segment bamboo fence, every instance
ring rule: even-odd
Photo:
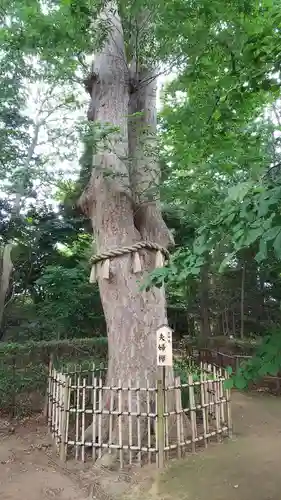
[[[200,376],[189,373],[187,383],[181,383],[180,378],[175,376],[172,386],[164,383],[165,378],[160,369],[158,379],[152,383],[147,378],[145,383],[128,380],[125,388],[120,381],[113,381],[110,386],[106,385],[106,371],[94,368],[89,372],[75,371],[66,373],[51,366],[49,371],[47,405],[48,427],[62,462],[71,457],[84,462],[90,459],[94,461],[106,451],[117,454],[121,469],[126,465],[157,462],[158,466],[162,467],[165,461],[176,456],[181,457],[188,452],[195,452],[199,446],[207,446],[211,440],[221,441],[224,436],[230,436],[232,431],[230,400],[230,391],[223,386],[228,375],[223,368],[201,363]],[[93,430],[90,441],[85,439],[85,431],[91,425]]]

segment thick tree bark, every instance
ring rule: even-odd
[[[141,131],[143,125],[153,127],[153,142],[156,138],[156,83],[142,87],[137,87],[129,99],[130,78],[125,54],[122,27],[115,3],[109,3],[103,13],[103,17],[108,20],[110,28],[108,38],[94,60],[91,97],[94,102],[95,115],[90,117],[101,124],[116,127],[107,142],[100,146],[100,151],[94,158],[93,170],[90,182],[81,198],[80,203],[90,216],[95,234],[98,253],[119,247],[128,246],[140,241],[149,240],[166,247],[171,241],[170,234],[162,218],[159,202],[159,167],[155,158],[152,162],[145,150],[143,140],[151,141],[152,137]],[[156,379],[156,329],[167,322],[165,296],[163,289],[154,288],[147,291],[140,291],[140,280],[155,267],[156,251],[141,250],[140,254],[142,273],[134,273],[132,263],[133,257],[129,254],[110,259],[110,272],[107,278],[103,278],[103,264],[98,265],[98,281],[107,327],[109,352],[108,383],[120,381],[123,386],[127,387],[129,378],[133,386],[138,381],[144,388],[147,376],[152,381]],[[130,119],[130,131],[128,135],[128,114],[143,111],[141,119],[134,117]],[[86,440],[96,439],[90,426],[86,431]],[[143,436],[148,425],[143,417],[141,424]],[[155,195],[149,194],[148,184],[154,186]],[[171,381],[172,371],[167,369],[167,378]],[[108,395],[105,394],[104,406],[108,404]],[[123,411],[127,401],[123,400]]]
[[[154,70],[143,68],[138,69],[136,64],[132,64],[130,71],[130,75],[131,81],[139,83],[133,89],[130,96],[129,107],[129,114],[130,118],[129,127],[129,163],[132,192],[135,204],[135,223],[143,239],[148,239],[157,241],[166,247],[174,243],[171,234],[162,218],[159,197],[159,189],[161,174],[158,159],[157,136],[157,117],[156,102],[157,80]]]

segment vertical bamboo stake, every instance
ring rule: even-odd
[[[205,448],[207,448],[207,431],[206,418],[205,399],[204,378],[205,380],[204,372],[201,372],[200,375],[200,381],[201,403],[202,412],[203,422],[204,442]]]
[[[53,402],[53,366],[50,366],[49,383],[49,390],[48,409],[48,430],[52,436],[52,422]]]
[[[148,374],[146,374],[146,386],[147,390],[146,392],[147,412],[147,427],[148,451],[148,462],[150,465],[151,461],[151,419],[149,415],[151,411],[150,406],[150,402],[149,383],[150,383],[149,380]]]
[[[63,399],[62,404],[63,408],[62,412],[61,431],[60,456],[60,460],[62,461],[66,461],[67,449],[67,415],[68,411],[69,391],[69,377],[68,377],[64,375],[63,378],[64,383],[63,392]]]
[[[226,389],[226,401],[227,419],[228,435],[231,439],[232,437],[232,431],[233,433],[232,426],[231,407],[230,398],[230,389]],[[229,376],[227,372],[225,370],[225,380],[228,380]]]
[[[60,432],[60,415],[61,411],[60,409],[61,389],[61,381],[60,372],[57,372],[57,401],[56,420],[56,439],[57,451],[59,450]]]
[[[76,364],[75,366],[75,370],[73,376],[73,383],[72,385],[74,386],[73,393],[73,408],[76,408],[77,400],[77,390],[76,392],[75,388],[77,385],[77,379]]]
[[[131,389],[132,385],[131,379],[129,379],[128,384],[128,417],[129,437],[129,463],[131,466],[132,462],[132,446],[133,442],[132,423],[132,414],[131,416],[132,410],[132,393]]]
[[[207,387],[207,383],[205,383],[203,385],[204,395],[204,399],[205,405],[208,405],[208,396]],[[206,380],[206,364],[204,361],[203,366],[203,381],[205,382]]]
[[[92,384],[93,382],[93,390],[92,411],[92,458],[94,462],[96,459],[96,421],[97,401],[97,381],[96,377],[93,377]]]
[[[181,382],[180,377],[175,377],[174,381],[175,387],[175,394],[176,412],[176,416],[177,436],[177,450],[178,458],[181,458],[181,413],[182,409],[181,400],[181,391],[180,386],[181,388]]]
[[[59,402],[58,421],[58,452],[59,452],[62,439],[62,424],[63,406],[63,397],[64,379],[64,375],[61,373],[59,373]]]
[[[48,371],[48,378],[47,389],[45,398],[44,409],[44,417],[47,423],[48,423],[49,419],[49,406],[50,400],[51,384],[51,380],[52,362],[52,358],[51,356],[49,360]]]
[[[59,371],[58,374],[58,399],[57,424],[58,431],[57,434],[58,439],[57,442],[57,451],[59,452],[60,447],[61,435],[61,425],[62,405],[62,375]]]
[[[163,368],[159,367],[158,371],[157,386],[157,394],[156,392],[157,398],[157,438],[158,460],[158,467],[163,469],[164,465],[164,449],[165,433],[164,410],[164,393],[163,372]]]
[[[66,449],[65,453],[66,459],[67,457],[68,445],[69,427],[70,410],[71,398],[71,387],[70,389],[71,383],[71,377],[67,377],[68,381],[68,396],[66,410],[66,427],[65,434],[66,438],[65,440],[66,442],[65,451]]]
[[[92,366],[92,378],[91,383],[92,387],[91,398],[91,403],[93,406],[94,392],[94,388],[95,372],[95,363],[93,363]]]
[[[98,457],[100,458],[102,455],[102,409],[103,405],[102,396],[103,395],[102,390],[103,386],[102,381],[101,374],[100,372],[99,381],[99,404],[98,423]]]
[[[208,366],[209,365],[205,364],[204,379],[204,393],[205,411],[206,431],[206,437],[208,442],[210,429],[209,422],[209,413],[212,407],[210,404],[211,400],[211,392],[209,389],[210,380],[210,376],[208,370]]]
[[[59,437],[58,430],[59,432],[59,395],[60,397],[59,391],[60,387],[59,380],[59,374],[56,369],[55,374],[56,386],[55,405],[55,445],[56,449],[57,449]]]
[[[168,459],[170,454],[169,437],[169,420],[168,399],[168,391],[166,391],[166,369],[164,365],[163,370],[163,378],[164,408],[164,420],[165,434],[164,447],[167,447],[166,458]]]
[[[223,392],[223,388],[221,378],[221,371],[219,367],[217,371],[218,383],[218,401],[219,419],[219,425],[221,429],[221,427],[223,423],[222,412],[222,404]]]
[[[179,394],[179,401],[181,413],[180,416],[180,435],[181,449],[182,457],[185,453],[186,449],[185,437],[184,424],[184,417],[185,413],[182,402],[182,389],[183,391],[182,385],[180,385]],[[189,410],[187,409],[186,409],[187,411]]]
[[[54,419],[54,442],[56,446],[57,434],[57,407],[58,389],[57,376],[57,372],[58,371],[54,370],[54,383],[55,387],[54,396],[54,405],[53,409]]]
[[[158,468],[159,466],[159,458],[158,445],[159,441],[158,434],[158,388],[157,390],[158,385],[156,384],[158,384],[157,379],[155,384],[153,384],[154,388],[153,395],[154,395],[155,407],[155,415],[153,421],[153,426],[155,437],[155,460]]]
[[[188,378],[189,399],[190,417],[191,425],[191,429],[192,437],[191,435],[192,447],[193,454],[196,450],[197,425],[196,422],[196,408],[195,401],[194,388],[194,384],[193,375],[189,373]]]
[[[214,396],[213,373],[212,366],[210,365],[208,365],[208,378],[209,382],[208,383],[209,403],[209,424],[212,424],[212,422],[214,414],[215,407],[214,406]]]
[[[215,366],[213,368],[213,385],[215,396],[214,395],[215,415],[216,430],[217,436],[217,440],[219,443],[220,439],[220,432],[219,434],[220,428],[220,420],[219,401],[219,389],[220,391],[219,384],[219,379],[217,370]]]
[[[55,442],[56,436],[55,430],[56,418],[56,393],[57,389],[56,382],[56,371],[54,367],[53,372],[53,390],[52,409],[52,434],[54,442]]]
[[[207,423],[208,421],[208,413],[210,406],[209,407],[210,397],[211,393],[209,393],[209,365],[206,363],[204,363],[204,379],[206,383],[204,384],[205,394],[204,393],[205,399],[206,409],[206,413]]]
[[[52,370],[52,389],[51,408],[51,434],[53,440],[54,438],[54,404],[55,394],[55,390],[54,367]]]
[[[221,425],[223,426],[225,423],[225,413],[224,392],[224,388],[223,383],[224,385],[223,377],[223,373],[221,368],[219,368],[218,373],[219,382],[220,394],[220,401]]]
[[[140,402],[140,380],[141,379],[137,378],[136,383],[136,401],[137,421],[137,447],[139,451],[138,452],[138,462],[141,467],[142,454],[141,449],[141,435],[140,416],[141,409]]]
[[[122,469],[124,465],[123,458],[123,451],[122,430],[122,420],[123,416],[122,411],[123,411],[122,406],[122,390],[123,392],[122,384],[121,380],[118,380],[118,425],[119,445],[120,469],[121,468]]]
[[[213,374],[212,365],[208,364],[208,377],[209,383],[208,383],[209,403],[209,414],[211,418],[211,422],[212,421],[214,414],[215,407],[214,406],[214,391],[213,378]],[[214,369],[216,369],[215,367],[214,365]]]
[[[75,415],[76,419],[75,434],[75,459],[77,460],[79,456],[79,444],[78,446],[79,438],[79,422],[80,402],[80,375],[77,376],[76,396],[76,410]]]
[[[81,435],[82,447],[81,458],[82,462],[85,462],[85,420],[86,400],[86,388],[87,382],[86,378],[83,378],[82,398],[82,426]]]
[[[60,371],[59,376],[59,399],[58,426],[58,453],[60,453],[60,449],[62,440],[62,425],[63,405],[63,394],[64,380],[64,376]]]
[[[112,452],[112,450],[110,447],[112,443],[113,428],[113,424],[114,418],[113,420],[114,402],[114,392],[112,388],[114,385],[114,380],[113,378],[111,382],[110,393],[110,397],[109,416],[109,443],[108,441],[109,447],[109,454],[113,453]]]

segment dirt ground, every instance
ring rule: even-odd
[[[233,401],[232,409],[234,425],[234,435],[233,439],[222,444],[213,444],[206,450],[181,461],[176,460],[162,473],[159,480],[155,479],[145,491],[140,483],[124,498],[133,500],[161,498],[163,500],[280,500],[281,496],[280,452],[281,440],[281,398],[258,393],[247,394],[235,393],[231,396]]]
[[[22,424],[15,427],[8,426],[8,422],[0,420],[0,496],[1,500],[44,500],[48,499],[73,500],[83,500],[88,498],[74,481],[59,469],[58,465],[52,460],[52,453],[49,439],[42,424],[42,418],[36,421],[27,421]]]
[[[181,461],[175,460],[163,471],[159,479],[155,471],[145,468],[129,477],[123,474],[106,473],[100,475],[93,466],[84,470],[70,463],[67,468],[61,466],[55,458],[47,435],[41,419],[25,421],[13,428],[4,421],[0,419],[0,500],[45,500],[49,499],[68,500],[85,500],[91,498],[102,500],[121,498],[125,500],[152,499],[157,497],[163,500],[241,500],[280,500],[281,483],[280,464],[281,434],[281,399],[268,395],[234,393],[233,398],[233,406],[234,435],[233,439],[222,444],[213,444],[206,450]]]

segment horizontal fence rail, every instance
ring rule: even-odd
[[[168,382],[164,376],[152,381],[147,376],[142,380],[128,380],[125,385],[119,380],[108,382],[105,370],[93,367],[91,371],[67,372],[58,371],[50,365],[48,384],[48,426],[62,460],[69,458],[85,461],[91,459],[95,461],[105,453],[116,455],[121,468],[127,465],[157,462],[160,468],[168,458],[183,456],[187,452],[194,452],[200,446],[207,446],[211,440],[221,441],[222,437],[231,435],[230,391],[223,387],[227,374],[223,369],[201,362],[199,374],[187,374],[187,381],[183,384],[178,376]]]

